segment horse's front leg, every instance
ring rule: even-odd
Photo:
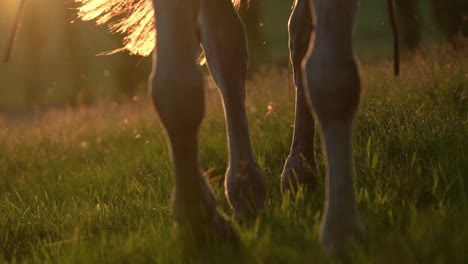
[[[293,138],[290,153],[283,168],[282,177],[282,191],[294,195],[300,185],[306,189],[311,190],[315,187],[317,170],[314,155],[314,151],[315,121],[308,106],[304,89],[303,75],[301,68],[301,63],[309,47],[310,40],[313,33],[313,23],[308,0],[299,0],[294,8],[289,21],[289,40],[290,58],[292,65],[296,90],[295,118]]]
[[[216,210],[216,202],[208,184],[202,176],[200,171],[198,153],[198,130],[204,114],[204,104],[203,77],[195,61],[199,54],[198,25],[199,0],[153,0],[156,16],[157,42],[155,51],[151,86],[155,107],[166,130],[175,174],[174,213],[176,222],[182,230],[188,229],[197,242],[216,237],[236,237],[229,224]]]
[[[308,87],[308,96],[316,116],[320,124],[327,162],[326,199],[321,234],[321,241],[326,250],[339,251],[343,249],[350,238],[358,236],[362,232],[362,228],[355,199],[353,181],[352,132],[353,120],[359,104],[360,96],[360,82],[356,59],[353,50],[353,26],[357,5],[357,0],[310,0],[309,4],[315,3],[315,8],[317,19],[315,40],[309,51],[309,55],[304,61],[305,80]]]
[[[226,195],[235,212],[237,219],[247,218],[251,219],[264,209],[265,198],[266,194],[265,182],[262,172],[255,159],[252,150],[245,107],[245,81],[247,65],[247,47],[244,27],[230,0],[202,0],[202,6],[200,16],[200,28],[202,43],[210,70],[214,79],[220,90],[223,100],[227,126],[229,150],[229,164],[225,181]]]

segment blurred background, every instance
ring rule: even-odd
[[[96,54],[121,47],[122,36],[108,33],[106,26],[97,26],[92,22],[81,22],[76,17],[76,6],[71,0],[27,0],[10,63],[0,65],[0,112],[5,113],[87,105],[102,100],[122,101],[147,92],[147,78],[150,71],[151,57],[130,56],[127,52],[108,56],[96,56]],[[404,54],[409,56],[418,49],[448,41],[455,49],[464,42],[456,40],[468,35],[468,0],[396,0],[396,9]],[[255,72],[264,65],[275,65],[288,68],[287,23],[293,0],[253,0],[248,9],[246,3],[242,6],[240,12],[245,22],[249,39],[250,59],[250,71]],[[356,27],[356,48],[361,61],[370,62],[391,59],[392,43],[387,12],[387,0],[361,0]],[[4,52],[8,35],[19,4],[19,0],[0,1],[0,52]]]

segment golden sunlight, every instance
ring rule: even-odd
[[[20,1],[18,0],[16,1],[1,1],[0,6],[1,13],[2,17],[4,15],[12,16],[14,14],[20,3]]]
[[[79,15],[84,21],[95,20],[98,25],[105,24],[115,17],[125,15],[120,20],[109,25],[109,29],[113,32],[122,33],[126,35],[124,39],[124,47],[110,52],[102,53],[100,55],[108,55],[126,50],[135,55],[148,56],[152,51],[155,45],[156,33],[154,29],[154,13],[151,0],[140,1],[136,0],[74,0],[82,5],[79,10]],[[232,0],[233,4],[238,8],[243,0]]]
[[[9,61],[12,50],[13,45],[16,35],[18,27],[20,22],[19,23],[25,4],[25,0],[20,0],[20,1],[14,16],[14,20],[11,27],[10,32],[9,32],[7,41],[3,60],[4,62],[8,62]]]

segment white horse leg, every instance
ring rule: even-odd
[[[321,128],[326,157],[328,162],[326,199],[321,231],[321,241],[324,248],[330,251],[339,251],[344,248],[349,238],[357,236],[362,232],[362,225],[360,221],[354,194],[353,179],[352,138],[352,130],[353,120],[359,104],[360,94],[360,82],[358,70],[353,50],[353,26],[357,5],[357,0],[310,0],[310,5],[314,1],[317,19],[315,40],[309,51],[308,56],[304,61],[306,80],[309,90],[309,99]]]
[[[225,185],[227,199],[235,211],[236,218],[253,218],[259,211],[263,211],[265,202],[266,190],[263,174],[254,157],[252,150],[245,107],[245,81],[248,57],[245,33],[244,27],[230,0],[201,0],[200,25],[201,40],[211,73],[222,94],[228,134],[229,156],[229,166],[226,173]]]
[[[282,191],[294,194],[297,190],[298,185],[302,185],[305,189],[314,189],[316,182],[316,165],[314,155],[314,145],[315,123],[306,99],[301,68],[301,63],[309,47],[310,40],[313,29],[313,24],[308,0],[299,0],[294,8],[289,21],[289,41],[290,57],[293,68],[294,80],[296,88],[296,96],[295,119],[294,131],[290,153],[284,166],[282,174]]]
[[[156,16],[157,42],[153,65],[152,82],[152,93],[156,109],[166,130],[173,162],[175,176],[174,213],[176,222],[183,228],[188,227],[192,233],[196,241],[204,240],[211,231],[217,237],[235,236],[230,226],[224,218],[217,213],[215,199],[208,185],[200,172],[198,156],[198,130],[204,114],[204,102],[203,77],[196,63],[199,52],[199,42],[197,37],[198,25],[199,0],[153,0]]]

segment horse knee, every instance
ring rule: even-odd
[[[359,105],[361,91],[360,88],[360,80],[357,65],[354,59],[338,62],[330,63],[330,59],[323,64],[318,60],[314,61],[312,57],[305,65],[305,80],[309,88],[309,100],[316,116],[323,127],[330,123],[338,121],[352,121]]]
[[[203,77],[199,69],[195,65],[192,67],[188,67],[184,70],[180,69],[169,71],[165,69],[155,71],[152,77],[151,83],[152,89],[152,96],[155,108],[159,115],[164,126],[171,137],[180,134],[184,135],[188,133],[197,133],[199,127],[204,115],[204,104]]]

